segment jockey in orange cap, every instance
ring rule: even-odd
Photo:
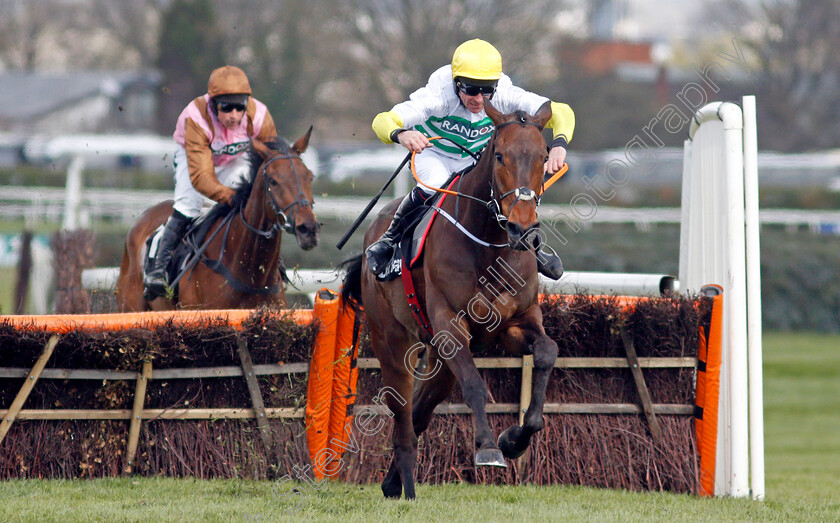
[[[174,160],[175,170],[174,212],[167,221],[158,248],[154,269],[144,277],[145,297],[150,300],[166,293],[166,273],[173,251],[189,223],[200,214],[201,207],[208,200],[229,203],[235,192],[233,188],[249,175],[251,167],[247,151],[253,138],[264,141],[276,136],[274,121],[264,104],[252,97],[248,78],[239,67],[226,66],[214,70],[209,77],[207,93],[193,100],[180,114],[173,137],[177,144]]]

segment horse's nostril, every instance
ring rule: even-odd
[[[306,235],[312,235],[317,233],[319,229],[319,223],[302,223],[295,226],[295,234]]]
[[[518,239],[522,236],[524,232],[524,228],[518,224],[514,223],[515,222],[508,221],[506,225],[506,229],[509,236],[513,239]]]

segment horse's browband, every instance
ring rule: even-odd
[[[495,127],[497,130],[503,127],[513,124],[527,125],[531,125],[537,127],[541,131],[543,130],[543,126],[541,126],[533,122],[525,120],[522,116],[520,119],[506,122],[500,124]]]

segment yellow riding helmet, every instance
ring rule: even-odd
[[[455,50],[452,60],[452,68],[453,78],[460,77],[478,80],[498,80],[502,73],[502,59],[500,54],[494,46],[483,40],[475,39],[463,43]]]
[[[242,94],[251,95],[251,90],[247,76],[240,68],[233,66],[225,66],[215,69],[211,74],[208,83],[208,93],[212,99],[220,95],[235,94]]]

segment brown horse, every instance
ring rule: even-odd
[[[399,498],[404,489],[406,499],[415,498],[414,474],[418,437],[431,422],[435,407],[459,384],[473,415],[477,465],[506,466],[503,458],[514,459],[525,451],[533,434],[542,429],[546,386],[558,352],[557,345],[545,334],[538,299],[538,276],[535,256],[538,195],[543,179],[546,144],[540,132],[552,114],[548,102],[533,117],[523,112],[502,115],[487,101],[484,108],[496,127],[493,136],[475,167],[461,178],[458,197],[448,196],[440,207],[459,224],[459,228],[439,213],[429,233],[421,266],[411,269],[421,309],[426,311],[432,332],[420,326],[411,311],[401,281],[378,282],[360,256],[347,261],[342,295],[352,303],[362,303],[368,322],[373,349],[381,365],[384,389],[380,392],[394,416],[393,457],[381,489],[386,497]],[[522,426],[514,425],[503,432],[497,444],[484,410],[488,397],[486,385],[471,355],[499,342],[513,355],[534,354],[533,395]],[[365,246],[376,240],[386,228],[397,202],[392,202],[366,231]],[[429,358],[424,371],[417,368],[418,356],[424,350]]]
[[[209,230],[201,262],[197,262],[177,283],[177,301],[161,297],[149,302],[143,298],[142,272],[147,239],[172,213],[172,200],[163,202],[145,211],[127,237],[117,287],[118,307],[123,311],[165,310],[177,307],[200,309],[250,308],[268,304],[287,305],[280,273],[281,230],[292,233],[303,250],[310,250],[318,244],[320,226],[312,210],[311,184],[313,175],[299,157],[307,148],[312,128],[291,146],[281,140],[268,143],[252,142],[252,153],[257,153],[262,161],[254,157],[250,181],[239,188],[231,206],[219,204],[211,212],[213,223]]]

